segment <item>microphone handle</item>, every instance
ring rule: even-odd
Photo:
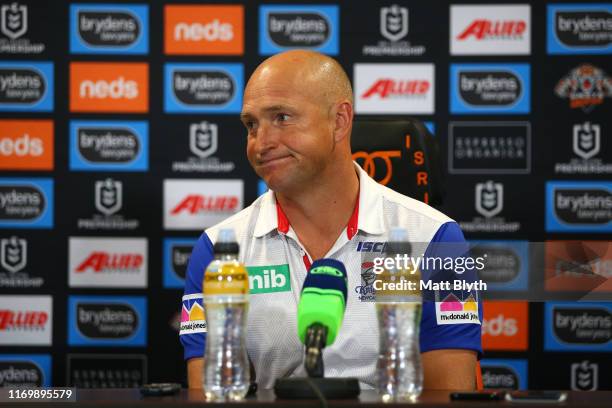
[[[327,327],[319,323],[314,323],[308,327],[306,335],[305,350],[306,355],[305,358],[305,368],[309,377],[318,378],[322,378],[324,375],[324,367],[322,357],[322,350],[326,345],[327,331]]]

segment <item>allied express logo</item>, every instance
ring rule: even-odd
[[[54,165],[53,121],[49,120],[16,120],[2,119],[0,123],[0,169],[9,170],[52,170]]]
[[[244,7],[240,5],[165,5],[165,24],[164,35],[165,53],[169,55],[242,55],[244,51]]]
[[[555,94],[562,99],[568,99],[570,108],[575,109],[581,109],[587,113],[594,109],[595,107],[604,103],[606,98],[612,97],[612,79],[602,69],[590,64],[583,64],[572,70],[564,77],[559,80],[554,90]]]
[[[497,20],[485,19],[474,19],[457,37],[458,40],[464,40],[472,38],[478,41],[484,41],[492,39],[522,39],[527,29],[527,22],[523,20],[501,19]]]
[[[14,309],[0,309],[0,333],[8,331],[21,331],[44,330],[46,329],[49,318],[49,312],[42,310]]]
[[[429,91],[431,87],[431,83],[427,80],[400,80],[381,78],[376,80],[361,96],[361,98],[366,99],[375,96],[377,96],[382,99],[404,97],[417,97],[426,95]]]
[[[144,258],[142,254],[138,253],[112,253],[101,251],[94,251],[76,268],[76,273],[82,273],[87,271],[91,271],[95,273],[108,272],[139,272],[139,270],[143,265]]]
[[[192,194],[187,196],[174,207],[171,211],[172,215],[180,214],[184,212],[194,215],[203,212],[234,212],[239,209],[240,199],[238,196],[209,196],[194,194]]]
[[[71,62],[70,67],[70,112],[121,112],[144,113],[148,112],[148,63],[119,63]]]

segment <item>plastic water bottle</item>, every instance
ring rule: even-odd
[[[205,271],[203,285],[203,300],[208,324],[203,377],[203,387],[206,399],[210,401],[236,401],[243,400],[248,391],[250,379],[249,363],[246,348],[246,322],[248,310],[248,295],[249,291],[248,276],[245,266],[238,261],[239,248],[233,229],[222,229],[214,246],[215,257]]]
[[[419,269],[393,269],[383,271],[376,279],[380,280],[377,286],[376,295],[376,306],[379,330],[379,355],[377,365],[377,388],[383,402],[392,402],[415,401],[422,392],[423,384],[423,373],[421,361],[419,342],[419,333],[422,309],[422,298],[420,288],[421,275]],[[390,232],[387,248],[387,257],[393,257],[397,254],[410,256],[410,247],[406,230],[402,228],[393,228]],[[386,282],[388,286],[383,287]]]

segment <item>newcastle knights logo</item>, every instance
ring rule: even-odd
[[[95,206],[98,211],[107,216],[116,213],[122,207],[122,183],[109,178],[102,181],[96,181],[95,186]]]
[[[477,212],[487,218],[490,218],[500,213],[503,208],[503,185],[500,183],[495,183],[490,180],[484,183],[477,183],[475,191],[475,203]]]
[[[218,138],[217,125],[204,121],[200,123],[191,124],[190,129],[190,148],[192,153],[201,158],[206,158],[215,153],[218,146]]]
[[[24,239],[20,239],[15,236],[9,238],[0,240],[0,264],[2,268],[11,273],[16,273],[23,269],[27,263],[27,241]]]
[[[9,5],[3,5],[0,9],[0,31],[9,38],[15,40],[27,32],[27,6],[19,5],[16,2]]]
[[[586,160],[591,158],[598,154],[600,150],[600,125],[593,125],[589,122],[585,122],[582,124],[573,125],[573,152],[581,158]]]
[[[398,41],[403,38],[408,34],[408,9],[404,7],[400,7],[397,5],[393,5],[389,7],[382,7],[380,11],[380,27],[381,33],[384,37],[393,42]]]

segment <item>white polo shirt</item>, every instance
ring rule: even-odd
[[[272,388],[276,378],[307,375],[303,369],[304,349],[297,335],[297,308],[304,279],[312,261],[285,216],[272,191],[268,191],[247,208],[224,221],[208,229],[202,234],[194,248],[189,262],[183,299],[180,338],[185,350],[185,359],[203,356],[206,338],[206,325],[202,302],[202,282],[205,269],[214,256],[213,245],[221,228],[234,228],[240,248],[239,258],[248,268],[250,287],[250,302],[246,330],[248,355],[255,369],[257,382],[261,388]],[[400,194],[377,183],[355,163],[359,176],[359,198],[348,224],[325,257],[339,260],[346,266],[348,278],[348,295],[344,319],[334,344],[324,349],[325,377],[357,377],[360,382],[374,386],[376,361],[379,351],[379,333],[374,303],[368,300],[371,283],[367,278],[368,265],[362,262],[361,252],[382,246],[367,243],[385,242],[390,228],[397,226],[406,228],[415,253],[432,255],[435,250],[433,243],[450,242],[465,242],[458,225],[442,213],[423,203]],[[424,302],[420,333],[421,352],[438,349],[472,349],[481,354],[481,331],[482,309],[478,298],[479,321],[471,323],[439,323],[434,302]]]

